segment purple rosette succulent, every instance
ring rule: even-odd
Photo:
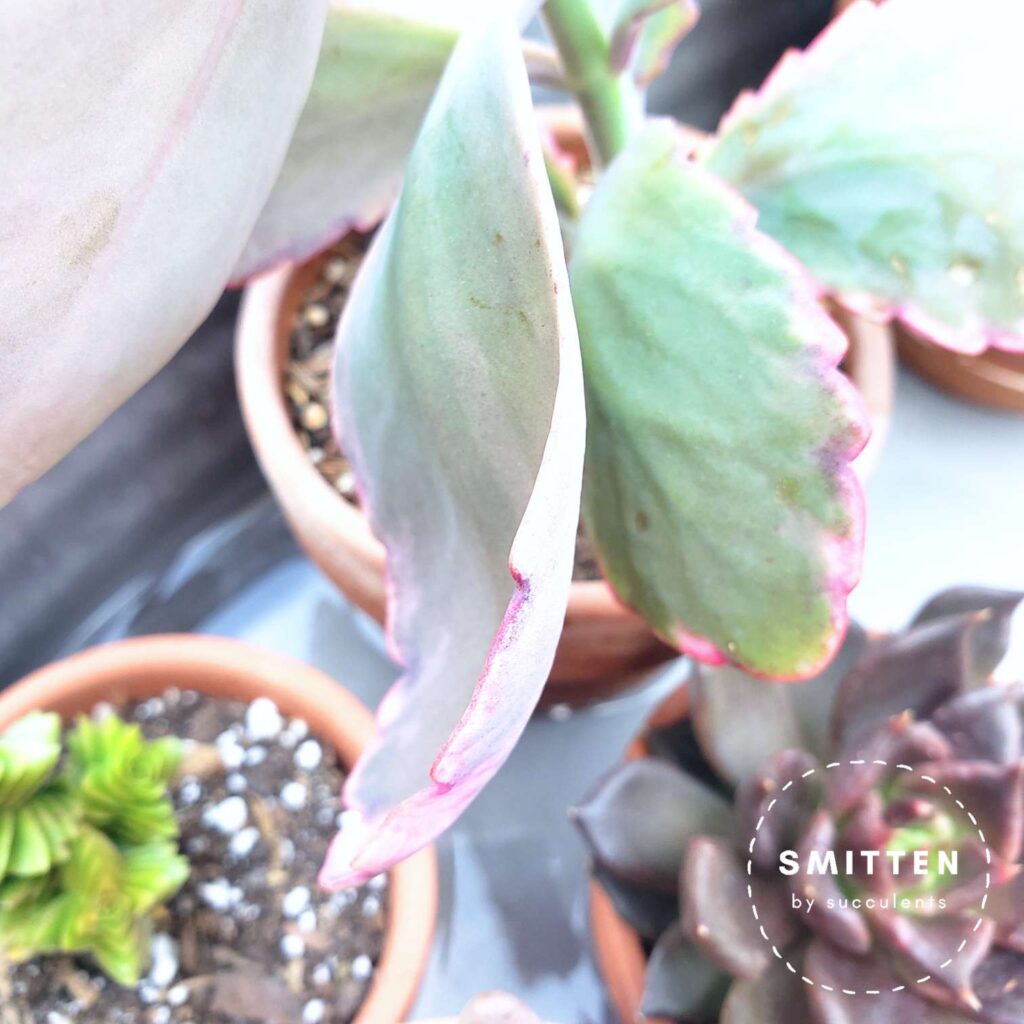
[[[649,757],[628,761],[611,772],[573,814],[592,853],[594,874],[650,950],[643,1010],[649,1016],[726,1024],[948,1024],[1020,1024],[1024,1019],[1024,685],[997,671],[1009,645],[1010,622],[1022,594],[960,587],[932,598],[904,631],[879,639],[852,628],[834,664],[822,675],[804,684],[765,683],[730,667],[699,667],[691,680],[691,717],[648,736]]]

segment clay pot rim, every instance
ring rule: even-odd
[[[66,719],[103,701],[119,702],[158,695],[170,686],[197,690],[210,696],[248,700],[269,696],[285,714],[304,718],[318,737],[334,746],[345,767],[349,769],[373,732],[372,714],[354,695],[321,671],[294,659],[226,638],[181,634],[167,634],[122,640],[92,648],[42,667],[0,693],[0,731],[33,710],[56,710]],[[404,1019],[415,997],[430,951],[437,918],[438,880],[435,850],[429,846],[389,871],[389,905],[382,953],[370,988],[352,1024],[393,1024]]]

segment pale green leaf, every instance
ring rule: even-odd
[[[378,735],[349,779],[345,795],[355,814],[336,841],[323,874],[324,883],[341,886],[372,875],[431,840],[454,820],[504,762],[532,712],[550,669],[566,607],[577,521],[584,438],[583,396],[578,344],[555,208],[547,181],[517,34],[513,23],[498,19],[481,34],[464,35],[454,51],[410,160],[401,197],[373,242],[338,329],[335,403],[341,433],[360,480],[371,524],[388,550],[390,647],[405,673],[380,706]]]
[[[794,252],[823,283],[854,309],[898,316],[946,346],[974,353],[989,345],[1024,350],[1024,132],[1019,131],[1020,101],[1024,86],[1019,44],[1024,36],[1024,6],[1004,0],[891,0],[879,6],[860,0],[803,54],[788,54],[758,94],[742,97],[704,158],[708,167],[738,187],[761,211],[760,227]]]
[[[786,254],[754,228],[754,211],[685,157],[678,131],[667,122],[654,122],[617,158],[599,182],[580,222],[570,269],[586,373],[588,429],[584,516],[605,571],[620,597],[641,613],[664,639],[707,661],[730,661],[762,675],[805,678],[829,660],[846,626],[846,595],[858,578],[861,549],[861,494],[849,463],[863,445],[865,430],[852,387],[835,369],[846,342],[816,302],[810,286]]]
[[[313,254],[354,227],[367,228],[381,220],[398,193],[405,164],[430,101],[468,11],[450,3],[437,10],[437,5],[359,0],[332,0],[313,84],[282,169],[234,275],[238,281],[286,259],[298,261]]]

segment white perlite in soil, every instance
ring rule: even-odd
[[[343,777],[332,749],[310,734],[307,723],[284,716],[271,700],[261,699],[248,704],[208,699],[190,691],[173,690],[126,710],[150,738],[174,734],[190,741],[173,796],[181,827],[181,846],[191,861],[192,877],[155,922],[151,963],[141,984],[131,991],[108,982],[86,959],[44,958],[19,966],[3,966],[4,1024],[349,1024],[365,996],[383,943],[387,889],[387,876],[378,876],[361,888],[333,894],[320,891],[315,878],[338,824]]]

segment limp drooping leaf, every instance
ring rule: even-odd
[[[0,505],[50,466],[162,366],[206,316],[227,281],[279,171],[311,80],[323,26],[326,0],[198,0],[185,4],[148,0],[116,0],[101,4],[53,0],[45,3],[4,4],[0,12],[0,104],[3,144],[0,179]]]
[[[761,227],[795,253],[828,288],[853,308],[895,314],[944,345],[971,353],[991,345],[1024,350],[1024,134],[1017,130],[1022,79],[1019,49],[1024,30],[1024,6],[999,0],[980,0],[966,7],[957,0],[890,0],[880,5],[856,2],[807,52],[787,55],[758,94],[741,97],[707,154],[707,166],[739,188],[761,211]]]
[[[584,516],[605,571],[622,600],[639,611],[662,637],[703,660],[736,662],[761,675],[791,678],[810,676],[830,659],[846,630],[846,595],[858,579],[861,549],[861,493],[848,463],[864,445],[865,429],[853,391],[835,368],[844,350],[843,336],[816,303],[812,289],[789,258],[754,226],[754,210],[686,158],[674,126],[654,121],[621,153],[598,184],[579,224],[570,270],[586,370],[588,434]]]
[[[349,779],[345,795],[354,815],[334,843],[321,879],[330,886],[345,885],[372,875],[424,845],[452,822],[501,766],[528,720],[550,668],[567,601],[582,467],[584,416],[579,350],[557,220],[530,105],[529,88],[514,26],[499,19],[487,30],[464,36],[453,53],[411,157],[400,199],[374,241],[339,326],[336,401],[340,432],[356,469],[372,526],[388,550],[390,644],[405,673],[380,705],[377,737]]]
[[[354,228],[368,228],[381,220],[398,193],[405,164],[432,96],[456,40],[459,28],[450,2],[440,18],[435,5],[399,3],[394,0],[331,0],[316,74],[283,167],[233,277],[240,281],[285,259],[302,260]]]

